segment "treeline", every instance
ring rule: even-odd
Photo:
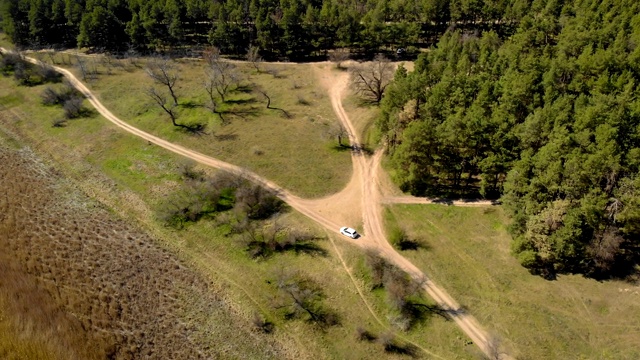
[[[640,103],[637,95],[640,81],[640,5],[635,0],[550,0],[535,1],[531,11],[518,20],[517,30],[512,36],[503,37],[495,32],[448,31],[435,48],[417,59],[413,73],[399,68],[382,104],[382,114],[377,125],[387,144],[396,179],[403,189],[414,194],[501,197],[512,218],[513,249],[524,266],[551,279],[559,272],[577,272],[596,277],[627,274],[638,262],[640,251]]]
[[[189,0],[149,1],[144,0],[0,0],[3,29],[16,45],[23,47],[88,47],[106,51],[122,51],[132,49],[139,51],[182,48],[206,44],[214,45],[227,54],[244,55],[251,46],[258,47],[265,58],[285,58],[293,60],[321,54],[336,47],[346,47],[365,52],[421,45],[430,42],[451,25],[506,29],[530,10],[528,1],[499,1],[483,2],[476,0],[220,0],[213,1]]]

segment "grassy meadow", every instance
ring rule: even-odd
[[[419,241],[422,247],[418,250],[403,251],[402,254],[444,287],[461,305],[465,307],[519,359],[640,359],[640,327],[637,321],[640,317],[640,286],[623,281],[598,281],[574,275],[564,275],[552,282],[530,274],[510,253],[510,237],[504,228],[508,220],[500,207],[473,208],[455,207],[439,205],[395,205],[387,207],[386,216],[389,227],[398,227],[406,231],[408,238]]]
[[[328,94],[319,84],[314,64],[261,63],[259,72],[247,63],[234,63],[240,79],[238,89],[230,91],[223,103],[218,97],[218,109],[223,115],[214,114],[207,106],[209,102],[204,86],[205,76],[205,63],[191,59],[178,59],[173,63],[179,78],[175,84],[179,104],[177,122],[184,124],[202,124],[206,126],[204,133],[190,134],[171,125],[169,116],[145,93],[154,83],[145,71],[147,60],[141,57],[123,60],[109,59],[102,56],[76,56],[66,53],[36,53],[32,55],[46,62],[69,68],[81,79],[82,73],[77,65],[80,58],[85,64],[88,85],[114,114],[131,124],[155,135],[206,154],[249,169],[274,181],[279,185],[302,197],[318,197],[337,192],[345,186],[351,175],[350,156],[331,134],[337,125],[337,119],[333,113]],[[266,109],[267,99],[256,88],[262,89],[271,99],[271,109]],[[160,85],[155,85],[160,91],[167,91]]]
[[[275,332],[269,335],[287,357],[322,359],[327,358],[402,358],[406,355],[385,351],[377,341],[357,341],[355,333],[359,326],[378,336],[393,332],[400,343],[413,343],[422,348],[418,353],[426,358],[459,359],[473,358],[477,351],[451,321],[435,316],[423,319],[409,332],[396,331],[390,324],[393,313],[382,290],[370,291],[367,269],[360,251],[325,233],[304,217],[294,212],[287,212],[276,221],[283,226],[310,230],[325,238],[318,243],[326,254],[315,256],[291,253],[279,254],[261,261],[250,259],[238,239],[225,235],[224,220],[202,221],[180,230],[165,227],[155,218],[155,212],[167,195],[180,186],[179,168],[183,159],[124,132],[97,115],[69,121],[65,127],[53,127],[51,120],[61,116],[61,109],[41,106],[39,95],[45,86],[19,87],[9,77],[0,80],[0,130],[32,147],[39,154],[54,162],[57,169],[71,178],[81,191],[108,207],[117,217],[134,221],[154,237],[160,246],[178,257],[183,262],[203,276],[242,320],[235,323],[217,322],[217,318],[199,319],[201,312],[185,309],[183,315],[211,326],[210,339],[198,339],[199,343],[219,343],[221,338],[237,338],[238,324],[249,324],[256,313],[275,324]],[[300,272],[324,289],[323,304],[337,314],[339,325],[321,329],[303,320],[284,320],[282,311],[278,309],[278,292],[274,284],[280,272],[289,270]],[[186,137],[172,130],[167,136]],[[203,169],[211,174],[216,170]],[[296,177],[290,174],[291,182]]]

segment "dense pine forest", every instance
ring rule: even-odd
[[[636,0],[550,0],[533,2],[529,12],[519,19],[514,35],[502,37],[492,31],[463,31],[450,29],[433,49],[419,57],[411,74],[400,67],[382,103],[382,114],[378,126],[388,147],[395,178],[407,192],[423,195],[468,195],[473,193],[494,198],[500,197],[512,218],[513,249],[522,264],[537,273],[552,278],[559,272],[576,272],[596,277],[623,276],[637,264],[640,242],[640,102],[637,95],[640,78],[640,6]]]
[[[339,47],[346,47],[366,53],[421,46],[433,42],[450,24],[469,25],[508,30],[508,25],[521,18],[528,10],[527,1],[431,0],[178,0],[157,1],[137,0],[1,0],[4,31],[10,36],[14,44],[25,47],[88,47],[104,51],[121,51],[132,49],[139,51],[177,49],[209,44],[218,47],[224,54],[245,55],[251,46],[259,48],[264,58],[298,60],[313,56],[323,56],[327,50]]]
[[[173,0],[159,1],[123,0],[0,0],[3,29],[19,47],[84,47],[107,52],[185,50],[214,45],[224,54],[241,56],[256,49],[267,59],[302,60],[325,55],[334,48],[350,48],[353,53],[372,54],[403,48],[420,54],[411,73],[400,66],[381,103],[377,128],[389,154],[392,175],[405,191],[418,195],[500,198],[512,217],[513,250],[523,265],[549,279],[560,273],[581,273],[592,277],[626,276],[638,265],[640,249],[640,103],[637,95],[640,78],[640,6],[636,0]]]

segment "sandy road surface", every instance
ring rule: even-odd
[[[279,197],[293,208],[311,218],[332,232],[337,233],[341,223],[328,211],[322,214],[319,208],[333,199],[346,198],[353,199],[360,195],[364,236],[357,240],[348,240],[358,247],[373,249],[423,283],[424,289],[449,315],[456,323],[487,356],[496,358],[488,334],[479,324],[476,319],[462,310],[459,304],[410,262],[399,254],[387,241],[383,227],[382,214],[382,198],[379,186],[379,179],[381,152],[376,152],[373,157],[368,157],[356,147],[352,154],[354,168],[352,179],[348,186],[338,194],[320,200],[306,200],[293,195],[267,179],[247,170],[159,138],[130,125],[116,117],[97,99],[91,91],[68,70],[53,66],[56,70],[64,75],[86,98],[99,113],[117,126],[156,145],[205,165],[221,169],[261,184],[276,191]],[[343,73],[331,79],[330,96],[333,109],[349,133],[351,144],[360,144],[358,137],[342,105],[341,99],[348,82],[348,75]],[[28,61],[38,65],[38,60],[26,57]],[[500,359],[509,359],[509,355],[501,354]],[[401,198],[391,198],[392,202]],[[8,50],[0,48],[3,53]]]

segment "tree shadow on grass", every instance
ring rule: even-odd
[[[205,106],[203,105],[191,100],[183,102],[180,103],[180,107],[185,108],[191,109],[196,108],[200,108]]]
[[[384,345],[385,352],[390,353],[401,355],[405,355],[409,356],[413,358],[418,358],[419,354],[418,349],[415,345],[409,344],[401,344],[394,341]]]
[[[179,131],[182,131],[190,135],[198,135],[196,136],[209,135],[206,131],[207,124],[203,123],[192,123],[190,124],[183,124],[179,126]]]
[[[345,145],[334,145],[333,147],[332,145],[332,149],[338,152],[352,151],[352,147]]]
[[[241,105],[256,103],[257,102],[255,98],[253,97],[248,97],[250,98],[231,99],[224,100],[226,104]]]
[[[417,301],[411,300],[407,300],[401,310],[402,316],[408,319],[408,328],[411,328],[419,323],[423,323],[433,316],[439,316],[447,321],[451,320],[451,316],[465,311],[461,309],[451,310],[444,309],[437,305],[430,305]]]
[[[422,240],[404,238],[400,240],[399,240],[396,245],[397,245],[398,249],[404,251],[416,251],[421,249],[426,250],[428,250],[432,248]]]

